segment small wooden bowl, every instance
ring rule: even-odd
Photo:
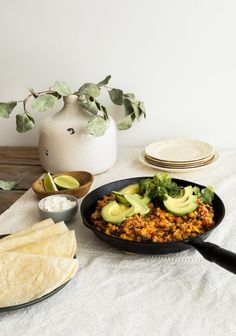
[[[69,175],[75,178],[79,181],[80,185],[79,187],[72,189],[67,189],[49,192],[45,191],[43,183],[43,179],[37,179],[37,180],[33,182],[32,187],[33,190],[39,199],[41,199],[47,196],[62,194],[72,195],[76,197],[76,198],[80,198],[84,196],[89,190],[92,184],[93,180],[93,176],[91,173],[84,171],[75,171],[71,172],[63,172],[52,175],[53,178],[60,175]]]

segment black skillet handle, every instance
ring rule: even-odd
[[[222,248],[215,244],[208,242],[204,242],[202,239],[198,238],[194,238],[190,240],[189,240],[188,244],[194,247],[197,251],[203,255],[203,257],[209,261],[213,262],[233,273],[236,274],[236,253],[227,250]]]

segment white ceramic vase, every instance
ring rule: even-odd
[[[114,164],[117,158],[117,134],[116,125],[113,119],[109,115],[108,128],[103,136],[96,137],[89,134],[86,126],[90,116],[87,112],[82,109],[78,103],[78,97],[75,95],[64,97],[64,107],[52,117],[48,117],[43,120],[40,130],[39,145],[39,153],[41,164],[46,171],[53,173],[67,171],[88,171],[94,174],[101,173],[111,168]]]

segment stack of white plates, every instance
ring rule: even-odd
[[[158,141],[148,145],[142,152],[140,156],[140,161],[145,164],[152,167],[160,170],[169,171],[182,172],[204,168],[208,166],[213,164],[218,159],[218,155],[210,144],[200,141],[196,140],[182,139],[170,139],[166,140]]]

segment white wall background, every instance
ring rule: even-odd
[[[170,137],[187,137],[205,140],[219,147],[229,147],[236,146],[235,125],[236,97],[236,0],[105,0],[95,1],[89,0],[20,0],[0,0],[0,101],[20,99],[26,95],[29,85],[36,90],[46,89],[57,80],[65,80],[74,90],[85,82],[96,82],[104,78],[108,73],[112,75],[112,85],[134,93],[146,103],[147,119],[143,120],[128,131],[119,132],[119,144],[129,146],[143,146],[154,140]],[[38,140],[38,127],[28,133],[18,135],[15,129],[15,120],[14,115],[21,110],[17,108],[10,119],[0,119],[0,145],[36,145]],[[37,125],[46,114],[38,112]],[[104,103],[109,100],[104,96]]]

